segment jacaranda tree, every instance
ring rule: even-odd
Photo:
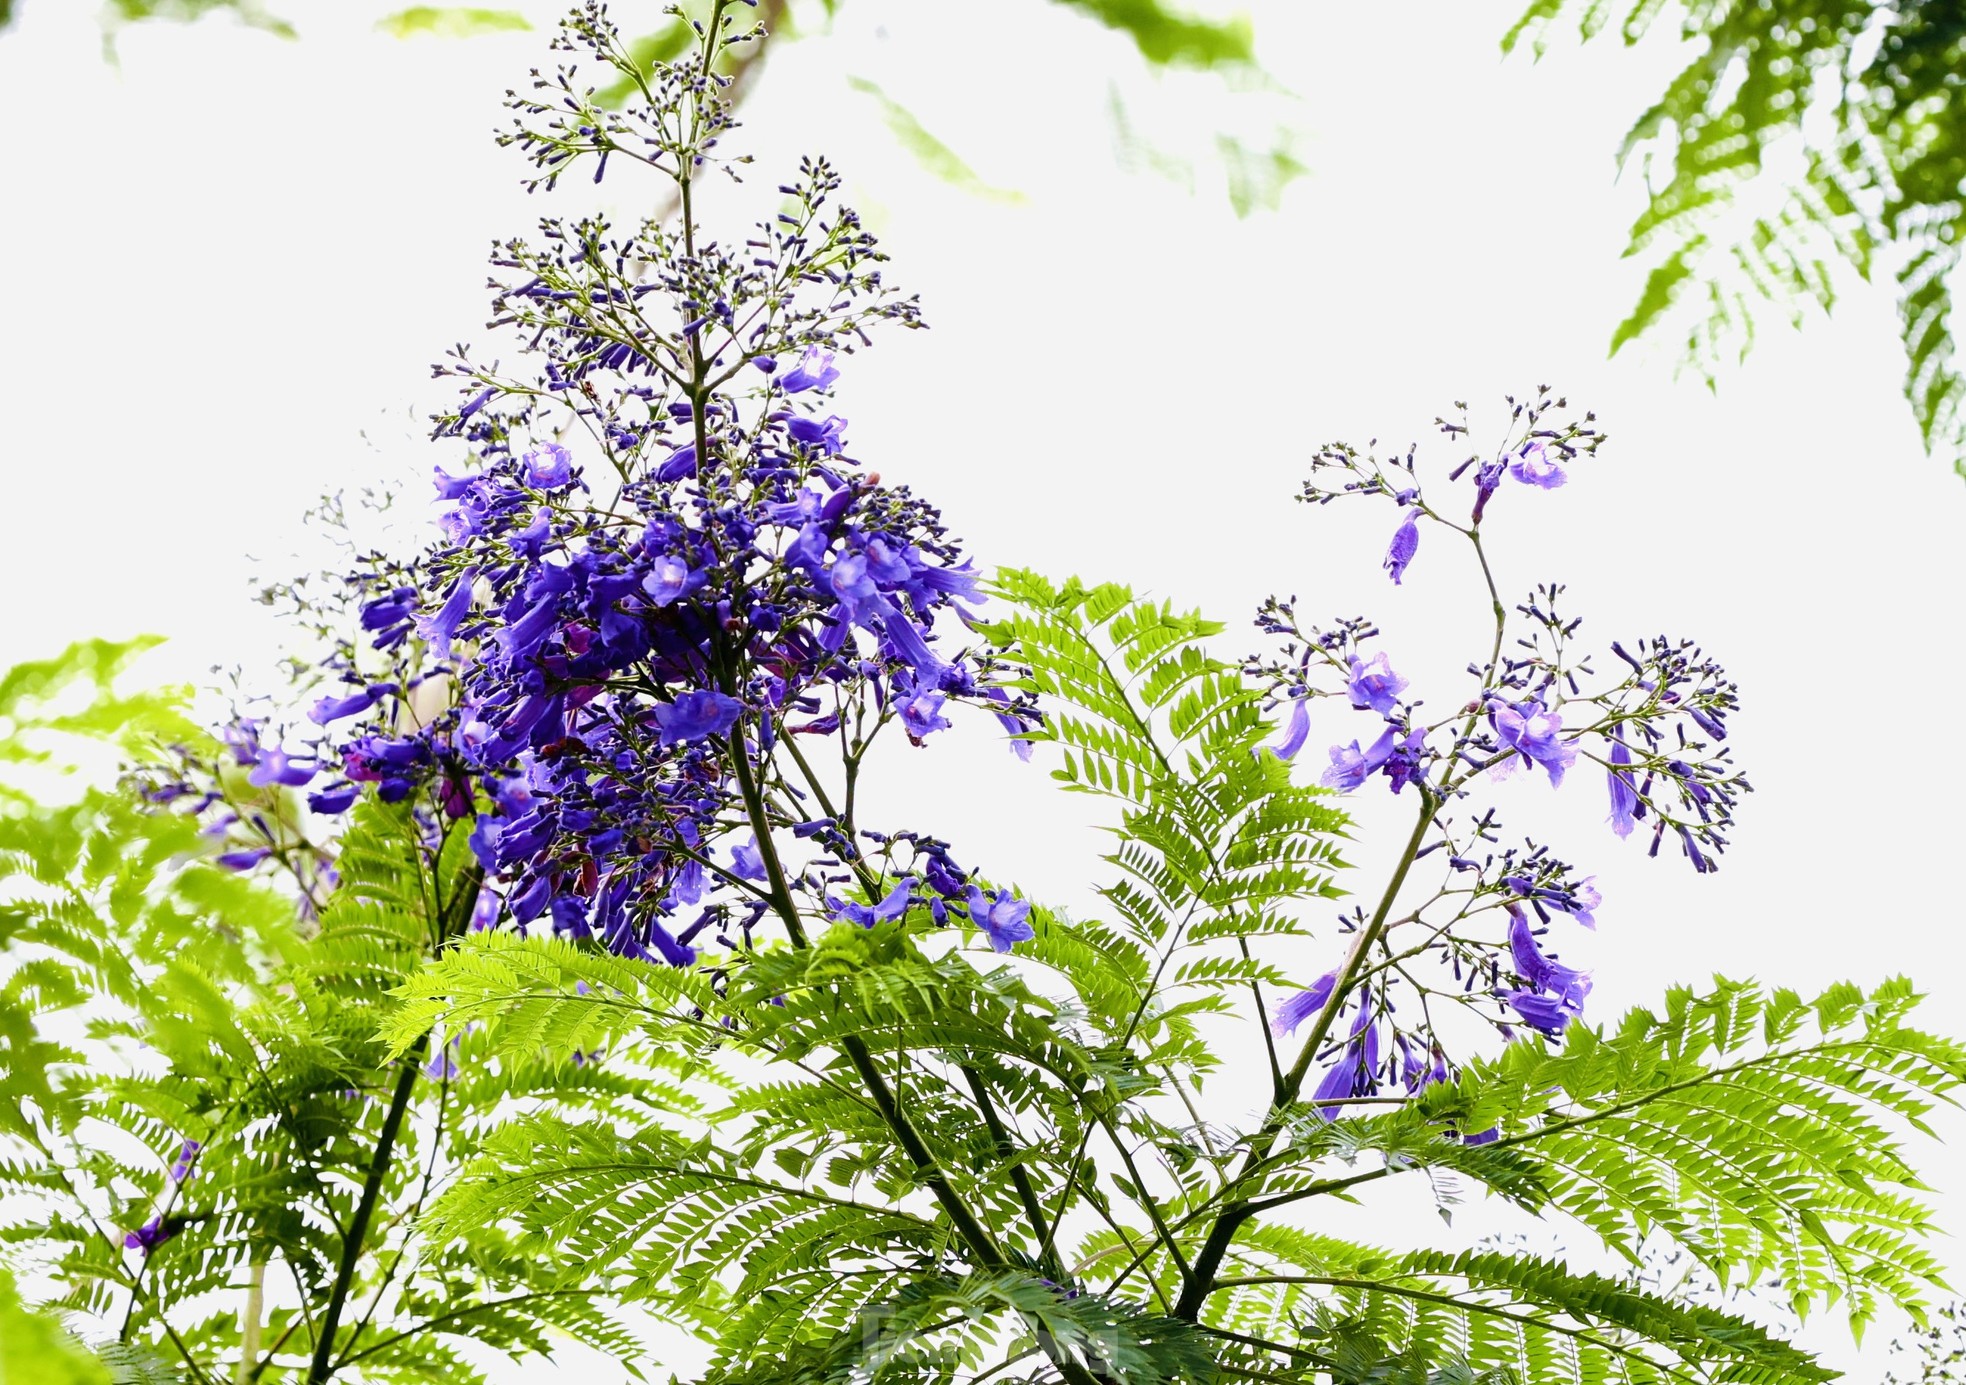
[[[9,1244],[124,1371],[197,1381],[471,1379],[476,1351],[546,1352],[558,1329],[644,1368],[643,1321],[701,1340],[708,1382],[1473,1382],[1821,1382],[1832,1373],[1763,1325],[1644,1280],[1499,1246],[1463,1252],[1359,1243],[1332,1230],[1335,1202],[1477,1184],[1530,1219],[1557,1214],[1633,1265],[1667,1247],[1728,1283],[1776,1279],[1795,1312],[1835,1309],[1860,1328],[1891,1303],[1918,1313],[1938,1274],[1905,1138],[1966,1076],[1966,1049],[1909,1026],[1910,983],[1796,993],[1723,979],[1603,1024],[1589,1014],[1590,976],[1561,957],[1601,903],[1590,877],[1546,844],[1509,843],[1486,785],[1518,769],[1608,809],[1611,837],[1713,870],[1749,784],[1725,748],[1738,690],[1712,658],[1677,636],[1589,646],[1555,586],[1510,601],[1508,562],[1483,544],[1489,506],[1549,505],[1605,437],[1544,391],[1512,402],[1501,438],[1470,453],[1465,421],[1441,424],[1447,459],[1327,447],[1310,460],[1302,500],[1386,509],[1391,582],[1415,564],[1459,564],[1493,618],[1472,631],[1464,687],[1416,689],[1365,619],[1318,623],[1273,598],[1256,615],[1263,650],[1225,658],[1221,625],[1107,584],[972,567],[930,502],[862,467],[833,402],[863,345],[921,320],[819,159],[805,161],[750,230],[714,232],[708,210],[739,171],[720,55],[758,38],[744,5],[711,0],[681,61],[643,65],[592,2],[565,22],[560,66],[515,95],[509,134],[542,192],[575,175],[647,177],[676,215],[629,227],[553,216],[493,252],[493,346],[445,359],[458,403],[437,418],[439,537],[416,554],[368,553],[304,622],[331,637],[303,716],[253,707],[209,740],[176,723],[128,791],[5,822],[11,943],[5,1179],[23,1194]],[[1075,918],[1011,887],[1016,861],[986,861],[882,806],[950,793],[937,744],[981,731],[1096,808],[1114,846],[1091,870],[1097,917]],[[1386,879],[1349,876],[1344,793],[1399,794],[1412,821]],[[1324,710],[1356,723],[1312,784],[1297,761]],[[1265,1074],[1261,1110],[1225,1095],[1224,1066]],[[591,67],[637,90],[622,112],[591,96]]]

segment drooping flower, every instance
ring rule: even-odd
[[[1259,749],[1267,750],[1281,760],[1289,761],[1300,751],[1307,738],[1310,722],[1308,707],[1309,698],[1300,697],[1293,701],[1290,717],[1283,733],[1277,741]]]
[[[680,694],[670,703],[657,705],[652,711],[659,728],[659,743],[665,747],[699,740],[728,732],[735,723],[742,709],[742,704],[729,696],[710,690],[690,690]]]
[[[1406,512],[1404,520],[1393,536],[1383,562],[1384,568],[1388,571],[1396,585],[1402,583],[1403,574],[1417,552],[1419,537],[1417,522],[1419,510],[1411,509]]]
[[[176,1218],[166,1219],[160,1214],[153,1217],[137,1230],[127,1233],[123,1243],[126,1249],[139,1250],[146,1258],[158,1248],[174,1237],[183,1227],[183,1220]]]
[[[344,697],[324,696],[316,701],[309,713],[309,719],[318,725],[324,726],[346,717],[366,712],[382,697],[396,691],[396,684],[381,683],[372,685]]]
[[[1494,768],[1498,775],[1505,776],[1513,771],[1519,757],[1543,766],[1553,786],[1560,786],[1565,771],[1574,763],[1577,753],[1576,745],[1561,740],[1562,720],[1559,712],[1545,708],[1539,699],[1532,698],[1512,705],[1497,699],[1490,701],[1488,710],[1499,748],[1504,752],[1513,751],[1517,753],[1500,761]]]
[[[1520,907],[1510,904],[1509,945],[1517,974],[1534,990],[1551,994],[1566,1002],[1575,1011],[1579,1011],[1592,986],[1590,974],[1562,965],[1543,954],[1536,942],[1527,916]]]
[[[479,570],[475,565],[464,569],[459,575],[442,607],[438,611],[418,618],[416,623],[419,636],[429,643],[438,659],[450,658],[452,641],[460,624],[471,609],[473,589]]]
[[[220,854],[215,859],[215,863],[227,869],[241,872],[251,869],[270,857],[272,853],[270,848],[262,846],[235,850]]]
[[[1610,800],[1609,820],[1615,833],[1622,838],[1628,837],[1643,811],[1636,787],[1627,768],[1632,764],[1631,752],[1622,739],[1614,737],[1609,757],[1609,768],[1607,778]]]
[[[1595,876],[1584,879],[1569,890],[1568,900],[1557,902],[1557,907],[1588,929],[1595,929],[1594,910],[1602,904],[1602,896],[1595,886]]]
[[[828,910],[836,918],[870,928],[881,922],[888,922],[904,916],[913,900],[913,894],[917,881],[913,876],[900,879],[886,896],[871,905],[865,905],[839,899],[829,895],[827,899]]]
[[[1416,728],[1397,740],[1393,749],[1380,767],[1387,778],[1393,793],[1398,794],[1406,784],[1423,781],[1430,753],[1426,743],[1426,734],[1424,730]]]
[[[997,891],[993,899],[976,886],[971,886],[966,894],[971,919],[989,940],[995,951],[1005,953],[1011,951],[1015,943],[1035,938],[1035,931],[1029,921],[1030,905],[1004,890]]]
[[[343,783],[309,795],[308,804],[313,811],[331,815],[346,811],[360,795],[360,785],[353,783]]]
[[[834,353],[813,347],[805,351],[800,360],[793,368],[777,376],[778,383],[788,394],[799,393],[810,389],[830,387],[839,377],[839,372],[833,365]]]
[[[203,1151],[204,1146],[200,1141],[186,1137],[183,1141],[175,1161],[168,1172],[172,1182],[181,1184],[189,1178],[196,1159]]]
[[[1344,1049],[1313,1093],[1310,1106],[1314,1114],[1323,1120],[1334,1120],[1341,1114],[1345,1100],[1371,1094],[1375,1090],[1379,1051],[1376,1015],[1369,997],[1361,997],[1359,1011]]]
[[[755,834],[748,841],[735,845],[732,850],[732,870],[739,878],[755,881],[763,881],[769,878]]]
[[[1279,1037],[1291,1034],[1306,1020],[1321,1011],[1329,1000],[1337,978],[1334,971],[1326,973],[1313,982],[1310,988],[1297,992],[1283,1001],[1272,1018],[1272,1029]]]
[[[1331,766],[1319,781],[1325,786],[1347,792],[1355,790],[1393,754],[1396,742],[1396,731],[1389,726],[1370,747],[1362,750],[1355,739],[1349,746],[1335,745],[1329,748]]]
[[[433,466],[433,479],[437,500],[456,501],[470,493],[479,479],[474,475],[452,476],[440,466]]]
[[[1546,490],[1558,488],[1566,484],[1567,476],[1561,465],[1549,456],[1546,448],[1539,442],[1532,442],[1523,447],[1509,467],[1510,474],[1520,482]]]
[[[482,530],[482,521],[476,511],[461,505],[438,516],[437,524],[451,545],[461,547]]]
[[[698,453],[694,444],[677,447],[654,473],[654,479],[660,482],[673,482],[696,474],[698,470]]]
[[[1571,1019],[1579,1013],[1577,1005],[1561,997],[1528,990],[1510,990],[1502,993],[1501,997],[1531,1027],[1550,1035],[1560,1034]]]
[[[556,442],[544,442],[526,452],[523,457],[524,476],[527,483],[536,489],[553,489],[567,485],[571,478],[572,456],[568,448]]]
[[[257,758],[257,765],[248,773],[248,783],[258,787],[280,786],[300,787],[310,782],[318,772],[318,767],[296,762],[279,747],[262,747]]]
[[[1355,654],[1349,658],[1350,676],[1347,687],[1352,704],[1357,709],[1368,709],[1390,716],[1397,705],[1399,694],[1409,686],[1408,681],[1391,670],[1387,654],[1380,652],[1369,661],[1362,661]]]
[[[1482,521],[1487,503],[1497,491],[1507,473],[1506,464],[1500,461],[1489,461],[1480,465],[1475,474],[1476,500],[1471,512],[1472,523],[1478,524]]]
[[[829,416],[823,421],[796,415],[787,421],[787,431],[794,440],[827,456],[838,455],[844,448],[843,431],[847,421],[837,416]]]

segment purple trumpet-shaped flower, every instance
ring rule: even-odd
[[[1538,698],[1514,704],[1492,699],[1489,704],[1489,713],[1499,746],[1505,752],[1517,752],[1495,765],[1495,771],[1500,777],[1511,773],[1520,758],[1540,764],[1548,773],[1552,786],[1560,786],[1565,771],[1574,763],[1577,753],[1576,745],[1560,740],[1562,722],[1560,712],[1545,709]]]
[[[786,421],[787,432],[795,441],[826,456],[838,455],[844,448],[843,432],[847,421],[837,416],[829,416],[823,421],[796,415]]]
[[[649,942],[667,964],[678,968],[693,966],[697,959],[697,949],[680,941],[669,933],[660,921],[651,919],[648,923]]]
[[[147,1258],[153,1251],[173,1238],[182,1229],[183,1221],[175,1218],[167,1220],[160,1214],[153,1217],[139,1228],[126,1234],[124,1242],[125,1249],[138,1250]]]
[[[1544,1033],[1552,1035],[1560,1034],[1572,1018],[1580,1013],[1578,1005],[1564,998],[1528,990],[1502,991],[1501,996],[1528,1025]]]
[[[1416,554],[1419,540],[1417,521],[1420,512],[1416,509],[1411,509],[1406,512],[1404,520],[1393,536],[1383,562],[1383,567],[1388,571],[1396,585],[1401,584],[1404,572]]]
[[[951,724],[940,712],[946,700],[945,695],[931,688],[926,688],[904,681],[895,687],[893,704],[911,741],[918,743],[925,737],[935,731],[948,728]]]
[[[297,763],[278,747],[263,747],[259,752],[256,765],[248,775],[248,783],[258,787],[269,787],[275,785],[294,787],[304,786],[312,780],[319,771],[315,766]]]
[[[1348,792],[1355,790],[1391,757],[1396,747],[1396,731],[1390,727],[1369,747],[1361,751],[1358,741],[1354,740],[1349,746],[1335,745],[1329,748],[1331,766],[1321,778],[1323,786]]]
[[[523,455],[524,477],[528,485],[538,489],[554,489],[567,485],[571,478],[572,453],[564,446],[553,441],[541,444]]]
[[[1281,760],[1289,761],[1300,751],[1307,738],[1310,723],[1308,707],[1309,698],[1301,697],[1293,700],[1290,716],[1282,734],[1276,741],[1258,748],[1256,754],[1266,750]]]
[[[833,365],[834,353],[815,347],[808,349],[793,368],[776,377],[780,385],[788,394],[829,387],[839,378],[839,372]]]
[[[343,697],[324,696],[316,701],[309,713],[309,719],[318,725],[327,725],[338,720],[365,712],[375,705],[381,698],[397,691],[394,683],[379,683]]]
[[[670,555],[663,555],[655,559],[641,585],[655,606],[664,607],[692,593],[704,584],[707,575],[700,571],[694,571],[681,558]]]
[[[360,795],[360,786],[354,783],[343,783],[309,795],[308,804],[313,811],[331,815],[340,813],[350,808]]]
[[[432,471],[437,500],[456,501],[471,493],[479,480],[475,475],[453,476],[444,471],[441,466],[435,466]]]
[[[1510,905],[1509,945],[1517,973],[1530,988],[1557,996],[1579,1013],[1592,985],[1590,974],[1563,965],[1545,956],[1537,945],[1527,916],[1518,906]]]
[[[886,896],[869,906],[841,900],[829,895],[827,901],[829,911],[835,918],[870,928],[881,922],[888,922],[903,917],[912,902],[917,880],[913,876],[900,879]]]
[[[440,514],[436,522],[450,544],[461,548],[472,538],[482,531],[483,521],[475,511],[463,505]]]
[[[1409,685],[1407,680],[1397,675],[1390,667],[1387,655],[1382,652],[1365,662],[1354,655],[1349,659],[1350,673],[1347,688],[1353,706],[1358,709],[1369,709],[1390,717],[1396,706],[1400,695]]]
[[[1423,781],[1428,754],[1424,731],[1416,728],[1397,740],[1394,748],[1380,768],[1388,779],[1393,793],[1398,794],[1406,784]]]
[[[1530,443],[1523,447],[1509,467],[1510,474],[1520,482],[1546,490],[1558,488],[1566,483],[1567,475],[1561,466],[1550,456],[1542,443]]]
[[[865,553],[851,552],[840,555],[826,575],[826,579],[839,603],[842,614],[850,621],[865,624],[874,615],[885,611],[888,603],[881,593],[869,568],[869,559]]]
[[[659,742],[665,747],[699,740],[726,733],[735,725],[743,704],[728,696],[710,690],[691,690],[678,695],[673,702],[655,707],[654,716],[659,728]]]
[[[423,1073],[434,1080],[445,1081],[455,1080],[459,1075],[459,1067],[456,1061],[460,1037],[454,1036],[442,1046],[423,1066]]]
[[[1487,503],[1498,490],[1507,472],[1506,463],[1495,461],[1481,464],[1476,473],[1475,482],[1477,493],[1476,500],[1471,512],[1472,523],[1479,524],[1483,518]]]
[[[416,623],[419,636],[429,644],[438,658],[449,658],[451,651],[451,643],[460,624],[471,609],[473,589],[479,570],[475,565],[464,569],[459,575],[442,607],[438,611],[419,618]]]
[[[1609,768],[1607,778],[1610,800],[1609,820],[1615,833],[1623,839],[1633,832],[1637,818],[1644,812],[1637,790],[1628,768],[1632,763],[1631,752],[1622,739],[1614,737],[1609,757]]]
[[[753,881],[765,881],[768,877],[761,852],[754,834],[747,842],[737,844],[732,851],[732,872],[740,878]]]
[[[1011,951],[1015,943],[1035,938],[1035,931],[1029,921],[1030,905],[1004,890],[997,891],[993,899],[976,886],[971,886],[966,895],[971,919],[989,940],[995,951],[1005,953]]]
[[[217,864],[227,869],[242,872],[253,868],[271,856],[271,849],[267,847],[253,847],[226,852],[214,858]]]
[[[1335,1119],[1342,1111],[1345,1099],[1368,1095],[1375,1090],[1379,1051],[1376,1018],[1370,999],[1361,998],[1359,1014],[1343,1051],[1314,1092],[1311,1101],[1311,1109],[1316,1116],[1325,1120]]]
[[[1582,926],[1595,930],[1594,910],[1602,904],[1602,896],[1595,886],[1593,875],[1580,882],[1569,891],[1567,900],[1553,901],[1558,909],[1566,913]]]
[[[1401,1056],[1401,1080],[1409,1093],[1416,1094],[1431,1085],[1447,1081],[1450,1075],[1444,1054],[1436,1043],[1429,1054],[1416,1054],[1403,1036],[1395,1035],[1394,1042]],[[1429,1055],[1433,1059],[1430,1066],[1426,1060]]]
[[[655,472],[654,479],[659,482],[673,482],[696,474],[698,469],[698,454],[694,444],[681,447],[672,452]]]
[[[172,1182],[181,1184],[190,1177],[194,1163],[204,1148],[202,1142],[189,1138],[184,1138],[175,1161],[168,1172]]]
[[[1280,1003],[1271,1021],[1273,1032],[1280,1037],[1292,1034],[1304,1022],[1322,1010],[1329,1000],[1337,978],[1334,970],[1318,978],[1308,989],[1297,992]]]

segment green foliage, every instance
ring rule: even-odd
[[[115,36],[120,29],[131,24],[155,21],[192,23],[214,14],[226,14],[245,26],[285,39],[298,37],[290,22],[268,10],[260,0],[106,0],[103,9],[104,51],[113,58]],[[0,13],[0,24],[4,24],[10,16]]]
[[[1832,308],[1838,261],[1868,279],[1880,257],[1897,280],[1906,393],[1927,449],[1947,451],[1966,475],[1966,379],[1955,362],[1952,280],[1966,236],[1966,110],[1958,99],[1957,74],[1966,63],[1966,15],[1942,0],[1888,6],[1875,0],[1732,0],[1681,6],[1679,32],[1696,53],[1627,135],[1620,159],[1643,161],[1652,190],[1649,205],[1633,227],[1628,252],[1654,262],[1640,301],[1612,337],[1612,350],[1654,331],[1684,330],[1684,360],[1712,385],[1721,355],[1750,349],[1758,313],[1776,307],[1799,324],[1807,307]],[[1503,41],[1507,51],[1527,39],[1540,57],[1552,27],[1569,15],[1587,40],[1614,26],[1628,44],[1645,37],[1666,9],[1658,0],[1635,0],[1623,8],[1591,0],[1536,0]],[[1861,66],[1850,59],[1874,39],[1874,56]]]
[[[848,84],[852,89],[868,96],[877,103],[890,132],[923,169],[960,190],[987,200],[1018,204],[1026,199],[1014,189],[999,188],[985,181],[950,147],[934,135],[909,111],[884,93],[876,84],[863,78],[849,77]]]
[[[1239,18],[1225,21],[1206,20],[1180,13],[1154,0],[1057,0],[1060,4],[1089,16],[1106,27],[1125,34],[1152,65],[1208,69],[1255,67],[1253,31],[1247,21]]]
[[[0,1385],[111,1385],[111,1372],[47,1316],[23,1308],[9,1275],[0,1269]]]
[[[420,5],[409,7],[378,20],[377,27],[395,37],[402,38],[420,35],[457,38],[495,32],[524,31],[532,27],[524,15],[515,11],[473,7],[437,6]]]
[[[9,1258],[52,1275],[63,1289],[50,1308],[72,1314],[122,1380],[175,1379],[185,1369],[231,1378],[249,1339],[268,1370],[306,1372],[325,1305],[339,1295],[346,1311],[319,1380],[350,1369],[369,1380],[476,1379],[440,1338],[450,1332],[516,1354],[550,1351],[557,1329],[632,1355],[639,1348],[582,1295],[559,1291],[495,1229],[440,1250],[417,1233],[416,1216],[430,1193],[514,1101],[565,1114],[621,1098],[626,1083],[590,1072],[570,1079],[524,1063],[479,1063],[468,1035],[412,1043],[393,1056],[376,1032],[396,1003],[390,993],[463,926],[478,888],[458,831],[433,853],[406,808],[362,808],[336,845],[340,885],[319,910],[299,910],[294,895],[216,867],[193,819],[148,808],[125,790],[94,787],[64,805],[6,789],[0,831],[0,1190],[10,1198],[4,1233]],[[112,684],[131,648],[88,644],[0,678],[9,759],[45,770],[78,742],[135,754],[150,735],[193,737],[175,696],[120,696]],[[154,1220],[168,1234],[147,1256],[125,1248],[124,1235]],[[186,1138],[203,1145],[183,1183],[168,1174]],[[248,809],[299,822],[294,802],[262,797]]]
[[[1040,908],[1015,969],[958,947],[920,918],[813,929],[810,942],[718,957],[708,974],[651,967],[559,942],[480,936],[410,981],[389,1030],[399,1047],[433,1024],[484,1024],[488,1052],[564,1063],[599,1050],[647,1084],[643,1109],[600,1124],[529,1115],[500,1127],[432,1214],[438,1235],[462,1238],[509,1226],[518,1254],[559,1255],[566,1284],[637,1302],[715,1344],[711,1382],[953,1381],[1027,1360],[1047,1379],[1324,1381],[1382,1385],[1661,1385],[1719,1380],[1814,1385],[1831,1375],[1803,1352],[1736,1314],[1523,1253],[1416,1253],[1358,1244],[1302,1227],[1313,1200],[1485,1188],[1533,1217],[1563,1212],[1636,1265],[1650,1247],[1680,1246],[1726,1283],[1777,1275],[1797,1312],[1836,1304],[1859,1330],[1886,1300],[1918,1310],[1938,1271],[1924,1243],[1933,1230],[1901,1138],[1966,1079],[1966,1050],[1907,1026],[1910,987],[1836,988],[1813,1001],[1723,980],[1600,1032],[1574,1022],[1561,1049],[1525,1040],[1382,1114],[1326,1121],[1288,1102],[1265,1122],[1275,1140],[1211,1128],[1190,1105],[1220,1048],[1203,1042],[1199,1021],[1247,990],[1259,1008],[1288,981],[1261,958],[1268,940],[1300,932],[1302,906],[1329,897],[1343,817],[1256,745],[1267,732],[1257,691],[1204,650],[1216,624],[1106,588],[1004,572],[996,585],[1013,612],[987,629],[1049,708],[1043,732],[1064,788],[1114,805],[1110,922],[1077,922]],[[973,1243],[950,1207],[972,1211],[985,1241]],[[1220,1260],[1199,1268],[1224,1227]]]
[[[889,1380],[946,1380],[990,1350],[1039,1353],[1110,1379],[1210,1380],[1212,1349],[1165,1304],[1102,1296],[1061,1254],[1066,1223],[1155,1225],[1167,1175],[1199,1200],[1209,1184],[1187,1134],[1157,1114],[1212,1061],[1195,1030],[1198,1016],[1228,1009],[1224,994],[1283,979],[1254,956],[1250,941],[1295,931],[1289,901],[1329,896],[1341,815],[1253,746],[1267,731],[1257,695],[1200,644],[1220,627],[1104,587],[1089,590],[1012,572],[1001,583],[1024,607],[990,632],[1029,668],[1024,683],[1061,699],[1044,735],[1069,749],[1062,780],[1119,805],[1111,922],[1078,922],[1038,906],[1017,966],[952,942],[920,909],[873,929],[812,919],[797,945],[719,956],[707,973],[652,967],[563,943],[494,935],[475,938],[408,983],[388,1031],[399,1048],[431,1025],[482,1024],[493,1053],[565,1062],[600,1051],[647,1082],[646,1114],[601,1125],[530,1117],[499,1131],[432,1213],[440,1234],[466,1238],[490,1226],[516,1227],[520,1252],[556,1250],[571,1282],[639,1301],[716,1344],[714,1380],[839,1379],[866,1368]]]
[[[1607,1034],[1573,1023],[1561,1051],[1522,1041],[1390,1115],[1308,1126],[1282,1154],[1257,1206],[1266,1211],[1409,1174],[1457,1176],[1483,1186],[1534,1215],[1560,1209],[1636,1265],[1647,1244],[1678,1244],[1711,1269],[1724,1287],[1774,1271],[1797,1313],[1838,1302],[1859,1331],[1884,1300],[1918,1311],[1940,1270],[1923,1243],[1934,1229],[1896,1131],[1921,1127],[1934,1102],[1966,1084],[1966,1049],[1902,1024],[1916,997],[1904,982],[1889,982],[1868,995],[1844,985],[1807,1004],[1792,993],[1719,980],[1711,993],[1671,992],[1663,1015],[1636,1009]],[[1801,1382],[1825,1375],[1791,1348],[1721,1314],[1674,1319],[1682,1309],[1524,1257],[1391,1256],[1271,1227],[1247,1235],[1233,1253],[1224,1281],[1245,1280],[1220,1310],[1222,1323],[1265,1336],[1291,1321],[1317,1287],[1343,1291],[1318,1304],[1395,1356],[1417,1352],[1434,1367],[1452,1347],[1474,1371],[1507,1366],[1521,1379],[1683,1379],[1673,1359]],[[1486,1143],[1465,1144],[1458,1132],[1494,1132]]]
[[[66,1286],[57,1309],[131,1325],[112,1346],[120,1379],[159,1369],[160,1352],[226,1374],[246,1350],[240,1314],[177,1307],[235,1301],[279,1266],[310,1307],[258,1306],[254,1360],[300,1372],[328,1301],[348,1306],[322,1368],[379,1380],[473,1378],[447,1335],[519,1354],[548,1351],[559,1331],[633,1362],[641,1350],[609,1305],[629,1305],[699,1335],[715,1352],[705,1385],[961,1381],[997,1366],[1084,1385],[1253,1379],[1356,1385],[1817,1385],[1830,1376],[1805,1353],[1733,1312],[1517,1251],[1419,1252],[1362,1244],[1311,1229],[1317,1200],[1488,1191],[1534,1218],[1561,1213],[1636,1266],[1663,1245],[1693,1256],[1725,1285],[1775,1278],[1797,1313],[1836,1307],[1859,1331],[1887,1301],[1920,1312],[1936,1276],[1929,1214],[1903,1140],[1966,1081],[1966,1050],[1907,1025],[1916,997],[1907,982],[1800,997],[1723,979],[1600,1031],[1574,1021],[1561,1047],[1526,1039],[1379,1113],[1324,1120],[1296,1101],[1283,1055],[1267,1050],[1279,1100],[1254,1134],[1211,1126],[1193,1105],[1221,1048],[1204,1037],[1246,994],[1259,1014],[1291,982],[1263,953],[1333,893],[1344,817],[1267,752],[1261,692],[1205,648],[1218,624],[1105,587],[1004,572],[996,584],[1011,613],[986,629],[1049,709],[1040,740],[1062,787],[1112,808],[1106,922],[1033,907],[1034,939],[1009,960],[911,910],[870,928],[793,914],[792,942],[712,956],[700,970],[646,965],[582,944],[495,932],[456,939],[476,878],[457,831],[433,849],[405,809],[364,808],[338,844],[339,887],[310,922],[282,894],[204,865],[186,824],[98,791],[65,811],[0,818],[7,948],[4,1184],[36,1206],[7,1232]],[[118,699],[112,682],[126,652],[105,646],[0,679],[0,711],[20,733],[114,722],[61,702],[75,688],[182,730],[168,699]],[[121,1232],[157,1215],[176,1231],[146,1259],[120,1249]],[[183,1185],[161,1171],[185,1134],[206,1146]],[[71,1038],[58,1019],[87,1006],[91,1025]]]

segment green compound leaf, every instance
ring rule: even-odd
[[[949,146],[929,131],[912,113],[889,97],[874,83],[864,78],[848,77],[848,84],[852,89],[872,97],[880,107],[885,123],[900,144],[927,172],[967,193],[993,201],[1016,204],[1026,201],[1024,194],[1016,190],[998,187],[987,182]]]
[[[376,27],[398,39],[424,35],[455,39],[499,32],[528,31],[532,26],[524,15],[515,11],[470,7],[434,6],[413,6],[378,20]]]

